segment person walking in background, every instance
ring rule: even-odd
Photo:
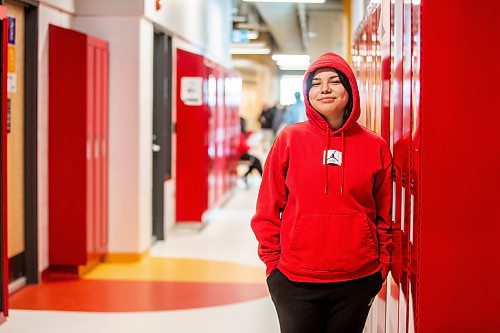
[[[248,176],[253,170],[257,170],[262,178],[263,171],[261,161],[255,156],[249,153],[249,147],[246,141],[248,135],[246,129],[246,120],[242,117],[240,117],[240,140],[238,150],[240,158],[238,159],[241,161],[248,161],[249,165],[248,169],[243,176],[243,179],[246,185],[248,185]]]
[[[282,107],[279,103],[277,103],[272,107],[275,109],[273,121],[272,126],[273,132],[274,138],[282,128],[284,113],[284,111]]]
[[[271,106],[265,105],[258,119],[259,123],[260,123],[263,136],[263,148],[266,153],[268,151],[274,139],[273,123],[276,110],[275,106]]]
[[[275,115],[276,110],[275,106],[268,107],[266,104],[263,109],[260,115],[258,120],[260,124],[262,129],[272,129],[273,120]]]
[[[303,101],[301,100],[301,96],[300,92],[295,92],[294,96],[295,96],[296,101],[295,103],[288,106],[287,107],[285,114],[284,112],[284,117],[283,119],[284,123],[288,125],[308,120],[305,111],[305,107]]]
[[[392,188],[391,181],[392,158],[388,145],[383,138],[357,123],[360,113],[359,94],[355,76],[345,60],[333,53],[325,53],[313,62],[306,73],[303,86],[307,121],[285,127],[276,138],[267,158],[256,207],[256,212],[251,221],[251,226],[258,241],[258,254],[266,266],[268,288],[277,311],[282,333],[362,333],[371,305],[390,269],[392,248],[391,215]]]

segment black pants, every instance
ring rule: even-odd
[[[292,282],[276,268],[267,279],[269,290],[276,308],[282,333],[362,333],[373,299],[381,289],[383,281],[380,271],[372,275],[362,278],[345,282],[331,283],[308,283]]]
[[[255,169],[259,172],[262,177],[263,172],[261,163],[259,159],[251,154],[245,153],[240,158],[240,160],[245,161],[250,161],[250,165],[247,171],[244,176],[246,177],[247,176]]]

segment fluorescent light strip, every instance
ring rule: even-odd
[[[253,31],[249,31],[247,34],[247,38],[251,40],[256,39],[258,38],[259,34],[257,32]]]
[[[242,0],[245,2],[264,2],[273,3],[271,2],[278,3],[325,3],[326,0]]]
[[[271,50],[267,48],[231,48],[230,50],[231,54],[270,54],[271,52]]]
[[[285,70],[304,70],[308,68],[310,64],[310,56],[306,55],[297,55],[277,54],[273,54],[272,58],[277,64],[280,69]]]
[[[279,54],[274,54],[271,58],[275,61],[304,61],[302,62],[308,61],[306,62],[310,61],[310,56],[308,55],[297,55]]]
[[[308,69],[309,65],[281,65],[278,67],[282,70],[302,70],[304,71]]]

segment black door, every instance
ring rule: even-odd
[[[171,102],[172,62],[171,37],[159,32],[155,32],[154,53],[154,81],[153,104],[153,136],[152,140],[153,158],[153,192],[152,201],[153,240],[164,240],[164,181],[171,176],[171,141],[172,131]]]

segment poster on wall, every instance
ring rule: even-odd
[[[13,17],[8,17],[8,38],[7,61],[8,66],[7,83],[7,89],[8,93],[16,93],[17,89],[16,78],[16,45],[15,47],[16,41],[16,19]]]
[[[8,44],[13,45],[17,44],[16,43],[16,21],[15,17],[8,16]]]
[[[181,77],[181,99],[185,105],[194,106],[201,106],[203,103],[203,77]]]
[[[7,89],[8,93],[16,93],[17,89],[16,77],[16,73],[10,73],[10,71],[7,75]]]

